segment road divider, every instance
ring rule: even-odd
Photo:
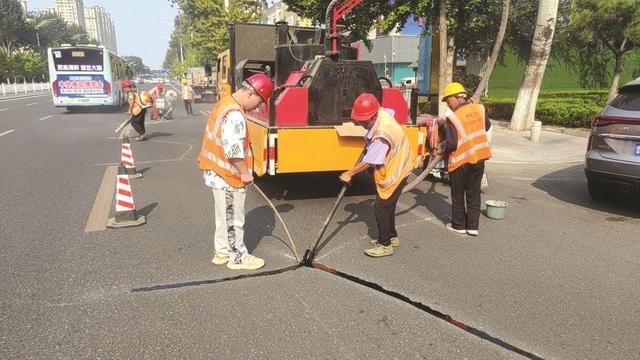
[[[137,214],[129,178],[129,177],[123,164],[118,169],[116,185],[115,210],[115,216],[107,220],[107,227],[112,228],[122,228],[126,227],[139,226],[146,223],[146,219],[145,216]]]

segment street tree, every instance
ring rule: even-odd
[[[122,56],[122,57],[128,64],[132,71],[134,75],[134,76],[140,74],[148,72],[148,67],[144,65],[142,58],[141,58],[137,56]]]
[[[522,83],[519,90],[514,110],[510,124],[510,128],[516,131],[520,131],[531,128],[535,115],[535,110],[540,89],[552,45],[556,21],[559,0],[541,0],[539,3],[536,25],[531,46],[531,52]]]
[[[23,17],[22,8],[20,4],[17,0],[0,0],[0,45],[7,56],[11,59],[13,52],[21,37],[26,27],[26,23]]]
[[[599,53],[590,53],[582,52],[578,55],[582,55],[580,64],[591,70],[597,69],[602,72],[608,70],[607,57],[602,55],[603,50],[608,51],[613,54],[614,62],[613,72],[609,88],[609,99],[613,98],[617,92],[620,76],[623,70],[624,58],[625,54],[634,49],[640,42],[640,1],[636,0],[574,0],[573,5],[573,10],[570,17],[570,22],[573,38],[585,47],[589,47],[593,51],[599,51]]]

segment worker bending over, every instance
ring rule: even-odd
[[[199,168],[204,171],[205,184],[212,188],[215,205],[215,231],[214,238],[215,254],[212,260],[213,265],[226,265],[230,269],[239,269],[252,270],[260,268],[265,265],[265,261],[248,253],[243,237],[244,233],[245,212],[244,207],[247,187],[253,182],[253,159],[245,112],[254,110],[267,101],[273,90],[273,84],[270,78],[263,74],[256,74],[245,80],[238,91],[221,99],[214,107],[208,120],[199,157]]]
[[[145,131],[145,117],[147,108],[153,106],[153,100],[150,94],[144,91],[140,91],[134,88],[130,80],[123,80],[121,84],[122,91],[127,95],[129,105],[128,109],[128,113],[131,117],[130,123],[139,135],[135,140],[142,141],[146,140]]]
[[[413,168],[410,153],[410,145],[402,128],[391,114],[381,108],[379,103],[373,94],[363,93],[355,100],[351,115],[352,119],[361,123],[368,131],[365,137],[366,141],[366,152],[361,162],[351,169],[341,174],[340,179],[346,183],[350,183],[353,176],[373,166],[377,193],[374,203],[374,212],[378,229],[378,240],[371,239],[372,248],[365,250],[366,255],[374,257],[393,255],[393,247],[399,246],[399,240],[395,225],[395,215],[396,205],[403,188],[406,184],[406,178]]]
[[[452,222],[446,227],[453,232],[477,236],[478,232],[481,201],[481,183],[484,171],[484,162],[491,157],[491,151],[486,132],[490,129],[491,124],[485,110],[484,106],[467,99],[467,92],[460,83],[454,82],[445,87],[442,101],[447,103],[452,112],[447,114],[445,129],[446,134],[445,151],[449,153],[448,160],[448,170],[450,178],[452,206]]]

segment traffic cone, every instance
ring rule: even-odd
[[[129,139],[127,135],[124,135],[123,138],[121,156],[121,164],[125,165],[126,173],[130,179],[138,178],[142,177],[142,173],[138,173],[136,169],[134,160]]]
[[[146,223],[145,217],[141,215],[137,215],[133,199],[131,187],[129,181],[129,177],[126,172],[126,168],[122,165],[118,169],[116,191],[115,217],[108,219],[107,226],[111,228],[118,228],[136,226]]]

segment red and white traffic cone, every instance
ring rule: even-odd
[[[121,165],[118,169],[116,189],[115,217],[108,219],[107,226],[111,228],[118,228],[136,226],[146,223],[145,215],[137,215],[133,199],[131,187],[125,167]]]
[[[142,177],[142,173],[138,173],[136,169],[134,160],[129,139],[127,135],[124,135],[123,138],[121,156],[121,164],[125,165],[126,173],[130,179],[138,178]]]

